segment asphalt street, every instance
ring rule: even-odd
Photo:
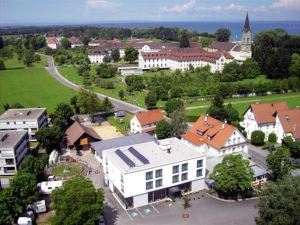
[[[47,56],[48,60],[48,65],[47,69],[50,75],[58,81],[65,86],[74,90],[79,90],[81,87],[78,85],[68,80],[59,73],[56,66],[54,65],[54,61],[52,56]],[[110,98],[109,99],[115,107],[115,110],[123,110],[131,113],[135,113],[139,111],[144,111],[145,109],[141,107],[125,102],[115,98],[109,97],[99,93],[96,93],[97,97],[102,100],[106,97]]]

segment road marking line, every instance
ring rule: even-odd
[[[125,211],[129,218],[133,221],[134,220],[130,215],[126,209]]]
[[[155,207],[154,206],[154,205],[150,203],[150,204],[155,211],[159,214],[160,213],[158,209]]]
[[[144,215],[140,212],[138,208],[135,208],[140,215],[144,218]]]

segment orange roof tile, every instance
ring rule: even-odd
[[[255,104],[250,105],[250,107],[252,110],[256,120],[258,124],[273,123],[275,123],[276,119],[276,112],[289,109],[286,103],[287,102],[277,102],[273,103]]]
[[[208,144],[215,148],[216,149],[220,149],[224,146],[228,139],[234,131],[236,129],[234,126],[227,124],[223,124],[223,122],[215,119],[211,117],[207,117],[203,115],[201,115],[193,126],[189,131],[182,135],[182,138],[187,140],[191,142],[196,145]]]
[[[142,112],[138,112],[135,114],[138,120],[142,126],[149,124],[155,123],[160,121],[164,120],[164,115],[160,112],[161,111],[157,109],[155,110],[146,111]]]
[[[291,133],[296,140],[300,140],[300,109],[288,109],[290,110],[286,110],[278,112],[278,116],[281,123],[286,134],[287,133]]]

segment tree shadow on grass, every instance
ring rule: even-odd
[[[13,70],[24,69],[26,67],[13,67],[9,68],[4,69],[6,70]]]

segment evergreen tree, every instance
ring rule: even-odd
[[[190,44],[188,36],[186,32],[183,32],[181,36],[179,46],[180,44],[180,48],[189,48],[190,46]]]

